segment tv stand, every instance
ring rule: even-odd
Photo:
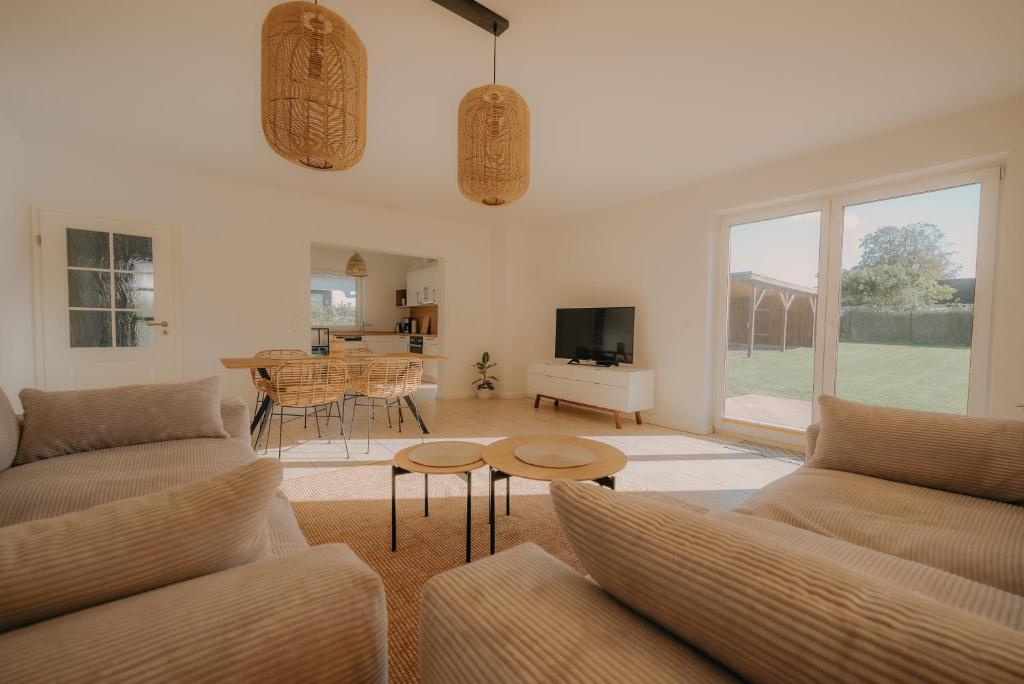
[[[541,361],[528,363],[527,392],[535,397],[534,408],[539,408],[541,399],[551,399],[557,409],[561,402],[612,413],[617,428],[621,430],[621,413],[633,413],[637,424],[643,424],[640,412],[653,408],[654,371],[630,367],[604,367],[578,364],[568,365],[559,361]]]

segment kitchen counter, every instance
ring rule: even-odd
[[[413,335],[425,337],[436,338],[438,335],[434,333],[427,334],[417,333],[402,333],[394,331],[369,331],[365,332],[336,330],[331,330],[330,335],[374,337],[375,336],[406,336]]]

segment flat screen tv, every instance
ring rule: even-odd
[[[633,364],[633,351],[635,307],[608,307],[604,308],[561,308],[556,310],[556,357],[568,359],[572,362],[592,361],[600,365],[617,365],[621,363]]]

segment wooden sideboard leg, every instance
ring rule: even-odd
[[[634,415],[635,415],[635,421],[637,425],[641,425],[643,424],[640,412],[636,411]]]
[[[619,411],[613,411],[614,418],[616,429],[622,429],[621,416]]]
[[[540,402],[541,398],[541,395],[537,394],[535,398],[535,401],[533,406],[535,409],[539,407]]]

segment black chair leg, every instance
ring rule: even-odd
[[[279,415],[279,439],[278,458],[280,461],[282,452],[283,432],[283,423],[284,425],[283,416],[283,405],[281,405]]]

